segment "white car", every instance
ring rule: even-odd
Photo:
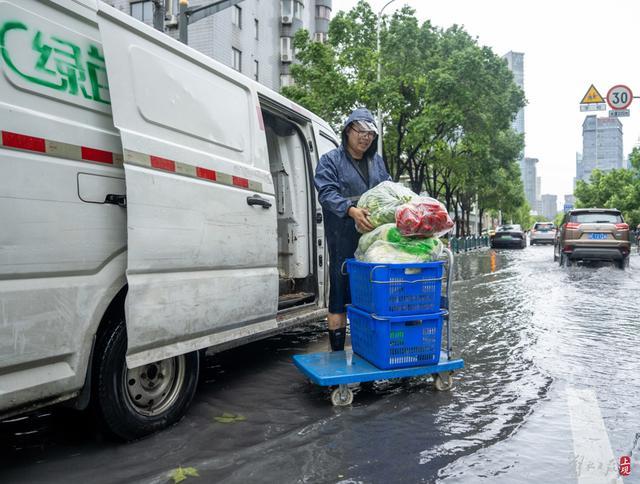
[[[556,229],[553,223],[549,222],[536,222],[530,232],[530,245],[541,244],[547,243],[548,244],[553,244],[556,234]]]

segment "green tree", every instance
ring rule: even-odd
[[[631,155],[632,169],[620,169],[603,172],[599,170],[593,170],[588,183],[579,179],[576,185],[575,194],[577,207],[594,207],[619,209],[628,223],[634,227],[640,222],[640,170],[640,152],[635,148]]]
[[[468,212],[482,191],[488,192],[499,169],[510,175],[501,179],[506,185],[511,178],[515,185],[501,187],[510,203],[523,203],[524,197],[511,192],[522,191],[519,174],[514,174],[512,165],[522,149],[522,139],[513,133],[510,126],[515,114],[524,104],[524,98],[505,62],[458,26],[444,30],[433,27],[430,22],[419,23],[412,8],[406,6],[382,21],[380,54],[376,50],[376,15],[366,1],[360,1],[351,11],[338,13],[329,26],[329,41],[324,44],[312,42],[306,31],[298,31],[294,41],[298,62],[291,69],[296,85],[283,88],[283,94],[323,116],[338,130],[347,114],[356,106],[380,107],[383,114],[384,157],[394,181],[406,174],[414,191],[419,192],[425,189],[435,198],[444,199],[448,209],[459,211],[460,226],[468,230]],[[498,198],[483,192],[484,209],[495,208]],[[381,79],[377,81],[378,60],[381,67]],[[504,211],[514,208],[507,204]]]

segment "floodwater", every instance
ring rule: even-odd
[[[328,342],[321,324],[209,357],[200,388],[188,415],[172,428],[137,442],[121,444],[103,437],[88,415],[57,409],[23,421],[0,424],[0,482],[169,483],[176,468],[193,468],[199,475],[183,482],[249,483],[315,483],[476,482],[533,483],[640,482],[640,296],[640,257],[633,255],[630,268],[624,271],[608,266],[560,268],[552,259],[552,248],[535,246],[520,250],[482,251],[461,255],[456,260],[452,318],[454,355],[465,359],[465,368],[454,376],[454,388],[449,392],[436,392],[429,378],[379,382],[372,388],[358,390],[351,407],[331,407],[328,392],[307,382],[290,361],[293,354],[327,350]],[[618,476],[619,458],[628,455],[632,473],[622,481]],[[217,421],[225,413],[236,417]]]

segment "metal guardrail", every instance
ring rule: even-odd
[[[449,238],[448,242],[448,246],[451,251],[455,253],[466,252],[468,251],[490,246],[489,236],[484,236],[478,236],[456,237]]]

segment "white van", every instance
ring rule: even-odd
[[[289,327],[326,317],[326,257],[321,211],[311,182],[318,157],[339,143],[329,124],[278,94],[115,9],[95,0],[11,0],[0,2],[0,386],[0,419],[67,399],[80,409],[93,402],[112,433],[130,440],[173,423],[185,413],[195,391],[203,348],[220,350],[275,334]]]

